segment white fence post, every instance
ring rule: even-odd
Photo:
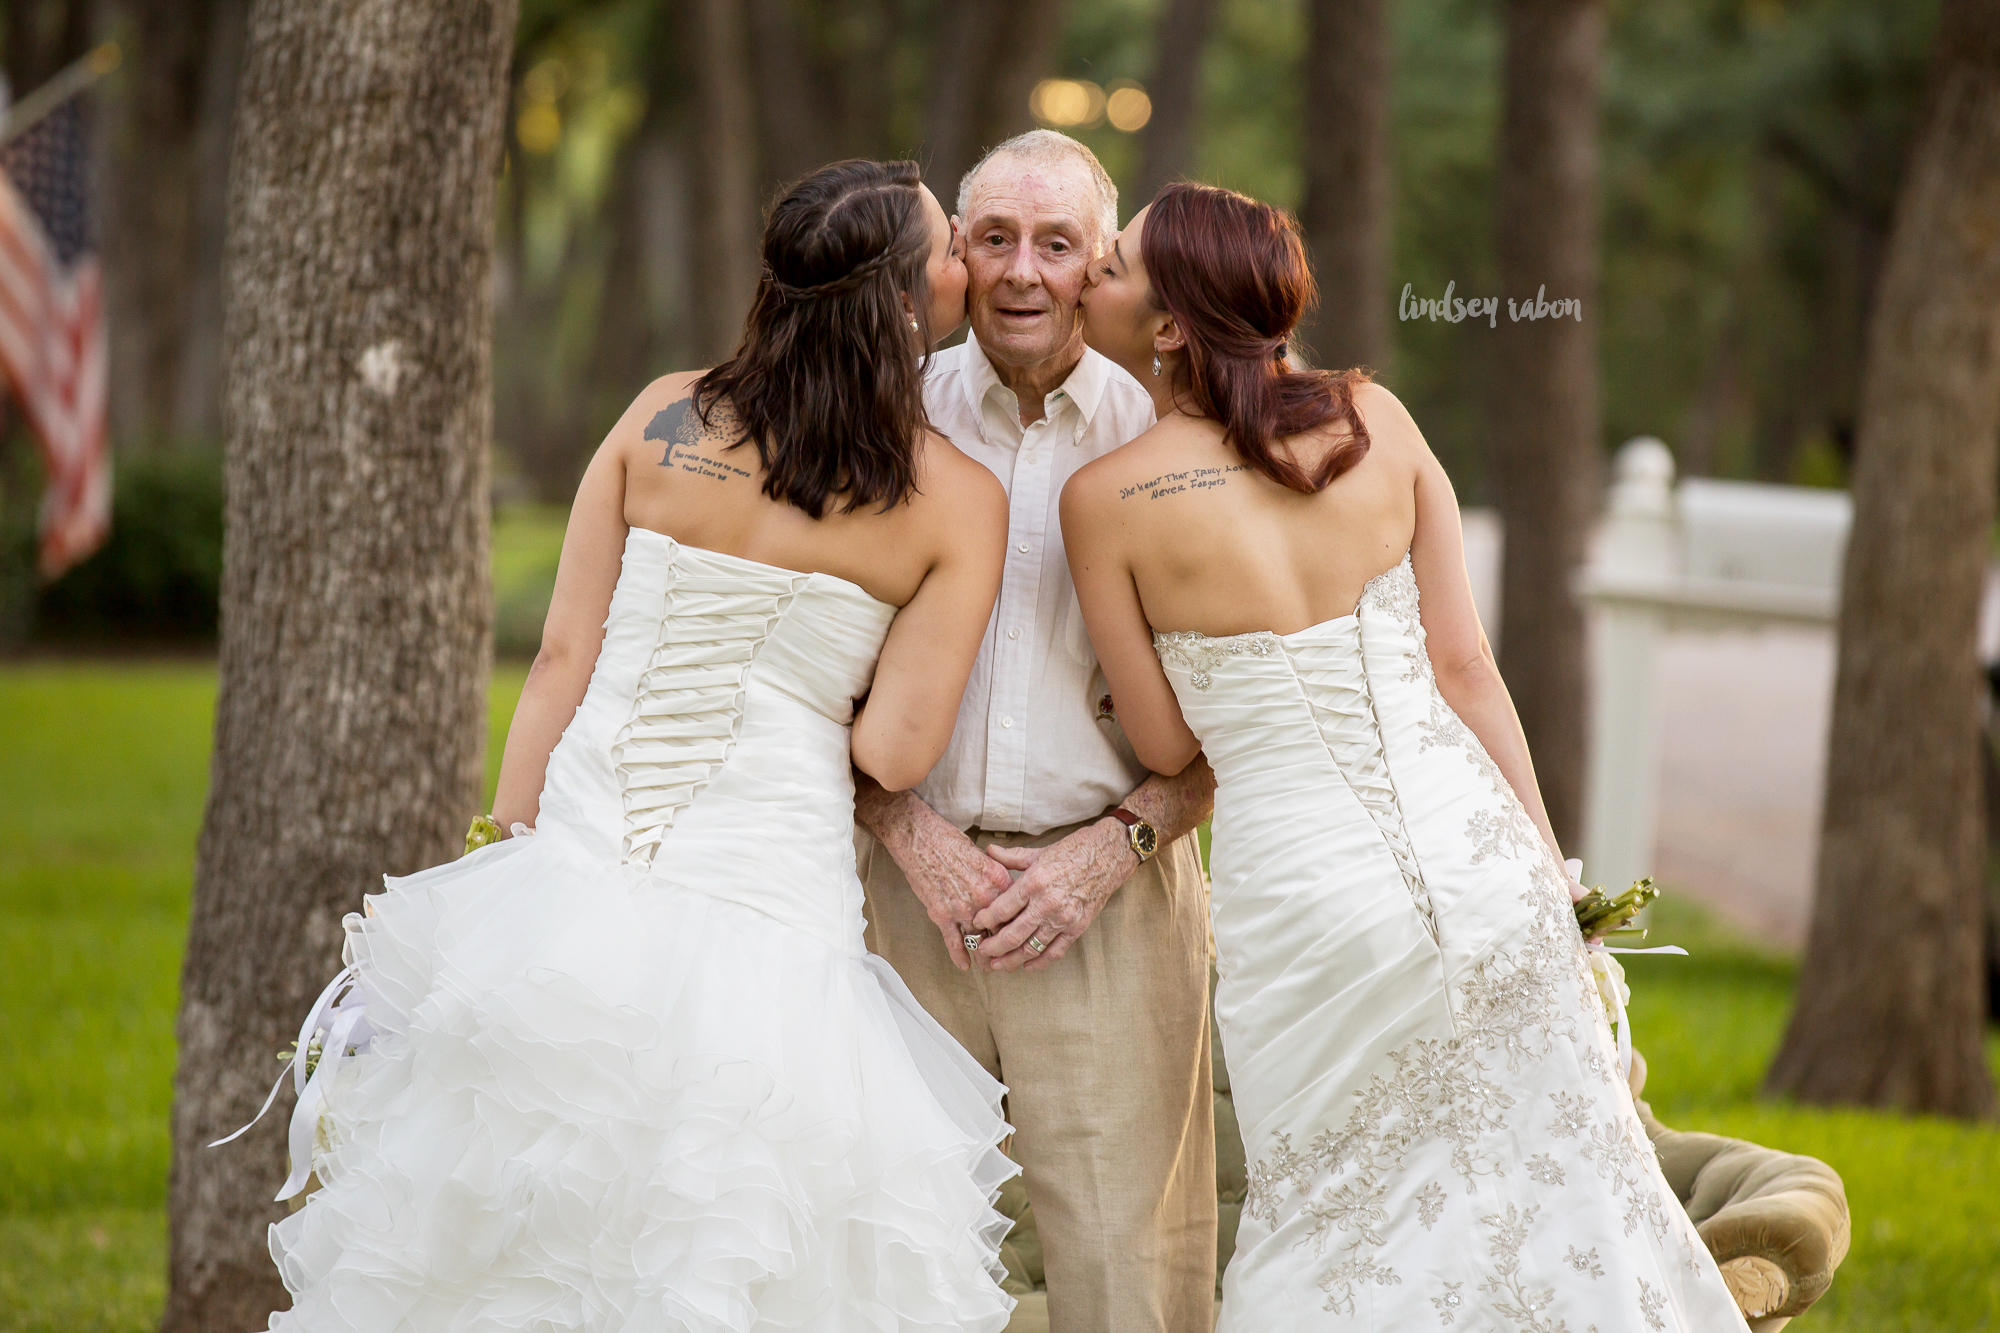
[[[1657,604],[1636,600],[1599,603],[1593,642],[1594,669],[1583,841],[1585,882],[1602,885],[1614,893],[1650,871],[1656,830],[1661,738],[1657,659],[1667,613]],[[1676,574],[1680,561],[1673,495],[1674,463],[1670,449],[1654,437],[1641,437],[1624,444],[1615,457],[1615,478],[1591,578],[1641,586],[1665,584]]]

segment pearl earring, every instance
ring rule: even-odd
[[[913,318],[909,322],[910,331],[916,332],[920,331],[920,327],[918,321]]]
[[[1161,375],[1162,365],[1159,355],[1156,353],[1153,358],[1151,368],[1152,375],[1157,378]]]

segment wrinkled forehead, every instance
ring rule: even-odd
[[[963,221],[968,230],[997,224],[1028,232],[1064,231],[1082,242],[1096,244],[1102,239],[1096,236],[1091,184],[1080,164],[1040,162],[1004,159],[987,162],[975,177],[967,201],[967,214]]]

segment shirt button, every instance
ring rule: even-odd
[[[1010,716],[1006,716],[1001,719],[1001,726],[1004,728],[1012,728],[1014,724],[1014,719]]]
[[[1018,627],[1012,628],[1008,631],[1008,637],[1011,641],[1020,638],[1021,631]]]
[[[1022,542],[1017,545],[1017,551],[1021,553],[1027,553],[1030,548],[1028,542]]]

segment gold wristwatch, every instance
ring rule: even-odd
[[[1128,845],[1143,863],[1153,857],[1158,849],[1158,836],[1156,828],[1150,823],[1121,805],[1109,812],[1110,816],[1118,820],[1126,826]]]

